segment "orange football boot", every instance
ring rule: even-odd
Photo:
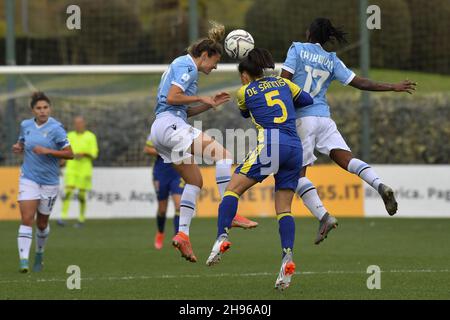
[[[162,249],[163,245],[164,237],[164,233],[158,232],[157,232],[155,236],[154,243],[155,248],[158,250]]]
[[[187,260],[191,262],[196,262],[197,260],[196,256],[194,255],[192,247],[190,241],[189,236],[182,232],[178,232],[172,239],[172,243],[175,248],[179,250],[182,256],[183,257]]]
[[[236,214],[232,222],[231,228],[232,227],[236,227],[245,229],[249,229],[254,228],[258,226],[258,223],[254,221],[252,221],[244,217],[237,214]]]

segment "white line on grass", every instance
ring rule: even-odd
[[[216,274],[194,275],[168,275],[146,276],[134,276],[112,277],[101,277],[97,278],[91,277],[81,278],[81,281],[120,281],[139,280],[162,279],[198,278],[207,278],[230,277],[252,277],[271,276],[275,276],[279,273],[261,272],[259,273],[224,273]],[[294,273],[297,275],[315,275],[338,274],[366,274],[366,271],[344,271],[330,270],[328,271],[319,272],[313,271],[304,271]],[[0,284],[21,283],[28,283],[35,282],[39,283],[50,282],[66,282],[67,279],[49,278],[51,279],[29,279],[17,280],[0,280]],[[415,270],[385,270],[380,272],[387,273],[450,273],[449,269],[438,270],[424,269],[419,269]]]

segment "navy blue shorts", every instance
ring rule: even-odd
[[[259,182],[261,182],[270,175],[274,173],[275,183],[275,191],[282,189],[292,189],[295,193],[300,176],[300,172],[302,168],[302,162],[303,152],[301,146],[297,147],[285,145],[264,145],[260,144],[245,158],[245,162],[236,168],[235,173],[244,175]]]
[[[182,194],[184,187],[184,180],[180,176],[170,177],[160,177],[156,176],[158,177],[154,177],[154,183],[158,201],[164,200],[168,200],[169,195],[178,194]]]

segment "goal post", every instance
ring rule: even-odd
[[[41,74],[119,74],[134,74],[163,73],[169,66],[165,64],[155,64],[153,65],[59,65],[37,66],[0,66],[0,75]],[[237,64],[231,64],[219,64],[215,72],[230,72],[237,71]],[[278,62],[275,66],[275,71],[280,71],[282,64]]]

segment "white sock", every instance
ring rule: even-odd
[[[43,230],[39,230],[41,229],[37,228],[36,235],[36,253],[43,253],[45,248],[46,241],[47,241],[50,230],[50,225],[46,225],[48,226]]]
[[[197,197],[200,191],[200,188],[194,185],[186,184],[183,191],[181,198],[180,206],[179,231],[189,235],[190,224],[195,212],[196,202]]]
[[[319,220],[321,220],[323,216],[327,213],[327,211],[324,206],[318,195],[317,191],[315,187],[310,180],[305,177],[303,177],[298,180],[298,185],[296,191],[297,194],[302,200],[305,205],[314,216]]]
[[[32,231],[33,233],[32,227],[27,226],[23,225],[20,225],[18,233],[18,244],[19,256],[21,260],[24,259],[29,259],[29,254],[32,241]]]
[[[225,160],[220,160],[216,162],[216,181],[219,191],[221,199],[222,199],[229,182],[231,179],[230,171],[231,172],[232,159],[223,159]]]
[[[348,171],[357,175],[371,186],[378,192],[378,187],[382,182],[381,180],[372,168],[366,163],[358,159],[354,158],[352,159],[351,159],[348,165]]]

